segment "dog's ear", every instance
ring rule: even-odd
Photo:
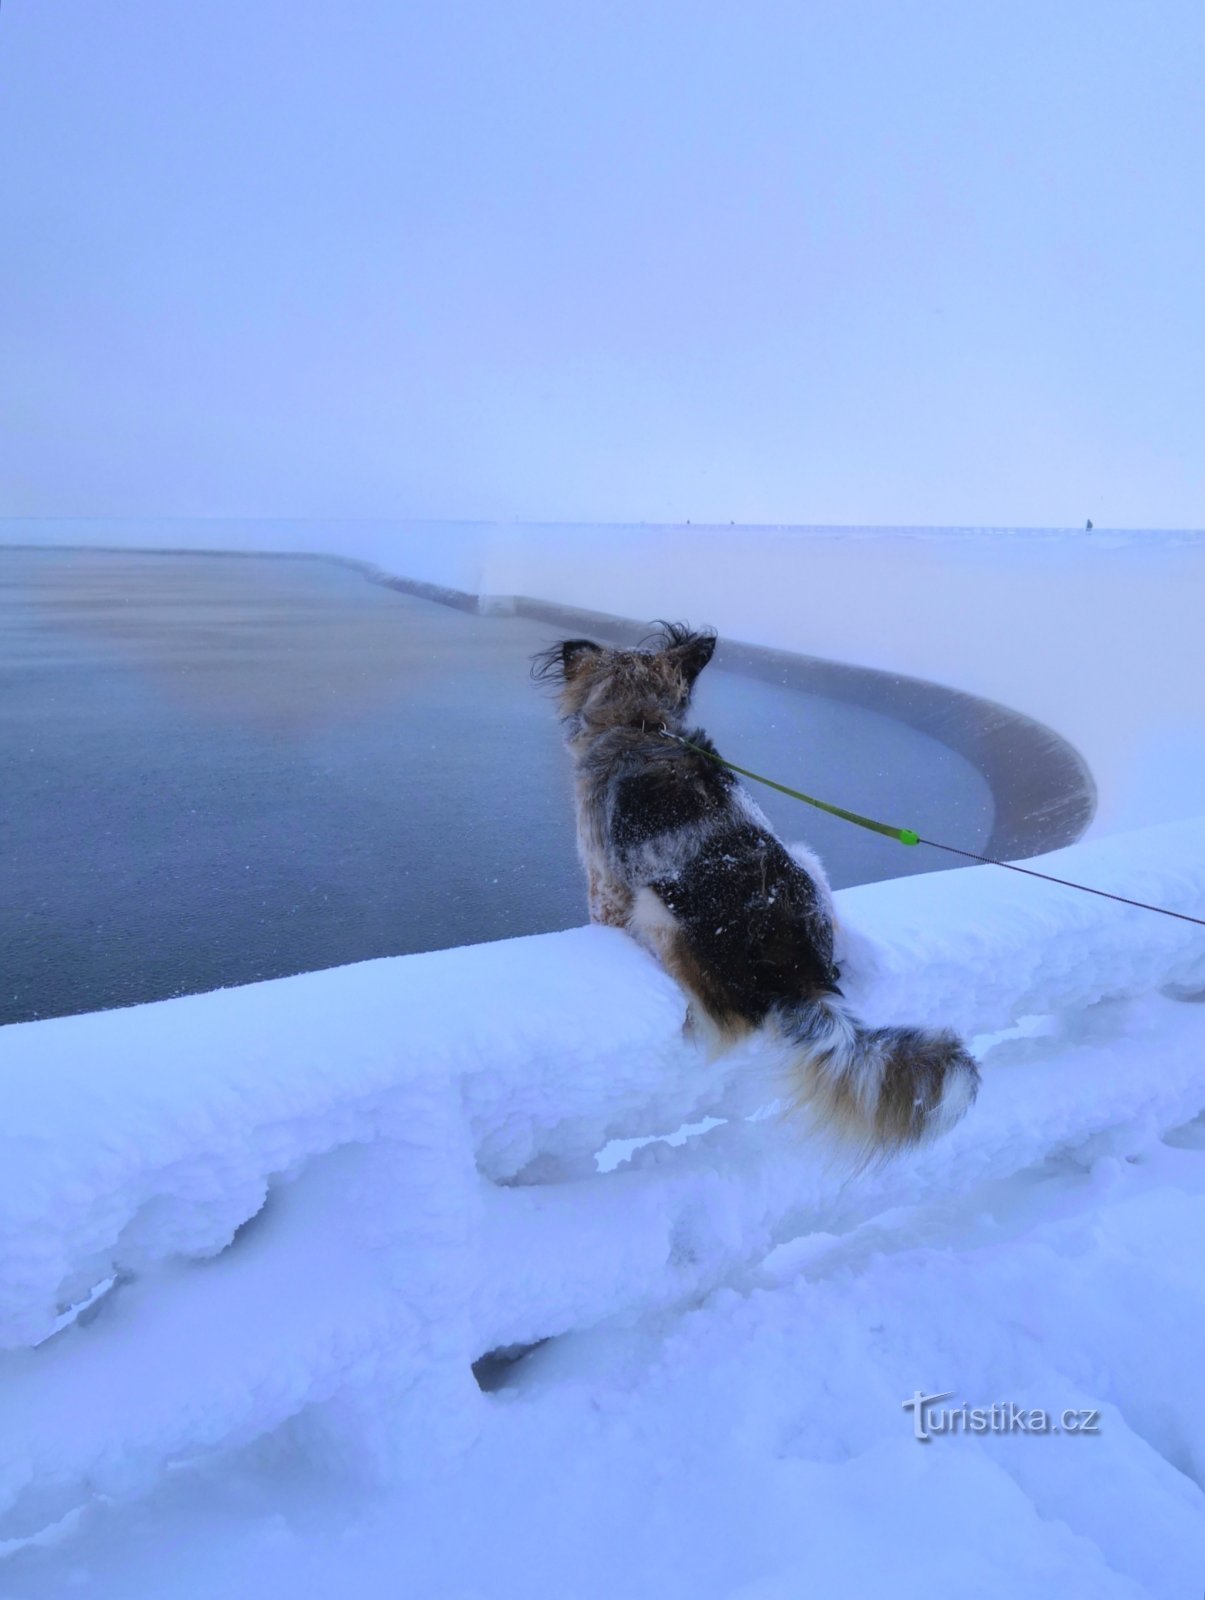
[[[568,682],[573,679],[592,655],[601,653],[602,647],[592,641],[581,639],[561,641],[540,651],[533,659],[532,676],[539,680],[553,679]]]
[[[714,631],[702,630],[690,634],[672,648],[671,653],[679,662],[688,688],[693,686],[698,676],[710,661],[714,652],[717,640]]]
[[[567,682],[572,680],[591,657],[602,652],[602,647],[593,641],[582,639],[564,640],[560,646],[563,674]]]

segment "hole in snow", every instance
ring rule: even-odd
[[[1059,1032],[1059,1018],[1050,1014],[1030,1014],[1019,1018],[1012,1026],[993,1032],[974,1036],[969,1042],[973,1054],[980,1059],[990,1050],[1001,1044],[1030,1038],[1051,1036]]]
[[[547,1338],[533,1343],[504,1347],[488,1352],[472,1364],[473,1375],[481,1391],[485,1393],[495,1392],[507,1386],[513,1379],[516,1366],[532,1351],[547,1343]]]
[[[595,1154],[596,1171],[603,1173],[612,1171],[630,1157],[635,1151],[657,1143],[677,1147],[723,1123],[727,1119],[707,1117],[699,1121],[686,1124],[670,1134],[657,1134],[631,1139],[612,1140]]]
[[[58,1316],[50,1331],[41,1339],[35,1342],[35,1348],[46,1343],[72,1325],[85,1326],[99,1314],[101,1304],[125,1279],[114,1273],[94,1286],[84,1298],[71,1305]]]

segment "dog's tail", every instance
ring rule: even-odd
[[[869,1028],[857,1021],[838,992],[828,991],[778,1008],[777,1025],[791,1047],[792,1076],[799,1099],[826,1129],[861,1147],[867,1155],[886,1154],[918,1143],[953,1126],[975,1101],[979,1083],[978,1066],[960,1039],[951,1031],[928,1031],[909,1027]]]

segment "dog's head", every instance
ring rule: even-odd
[[[533,677],[557,684],[562,715],[594,728],[676,723],[688,707],[696,679],[711,658],[717,638],[712,630],[693,630],[681,624],[661,623],[643,648],[625,649],[603,646],[587,639],[571,639],[554,644],[534,657]]]

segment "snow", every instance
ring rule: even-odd
[[[412,1131],[435,1096],[455,1085],[476,1165],[491,1180],[564,1178],[594,1171],[594,1154],[609,1140],[673,1130],[703,1115],[750,1108],[776,1091],[774,1055],[758,1046],[708,1064],[682,1036],[683,1003],[677,988],[634,943],[616,930],[596,927],[345,967],[144,1006],[12,1026],[0,1034],[0,1125],[6,1159],[0,1173],[0,1349],[44,1338],[61,1306],[113,1272],[141,1272],[175,1256],[216,1253],[262,1204],[271,1178],[350,1142],[381,1139],[396,1122]],[[836,897],[847,994],[866,1020],[955,1026],[970,1037],[1009,1027],[1022,1016],[1073,1010],[1167,985],[1205,989],[1205,929],[985,867],[845,890]],[[1189,822],[1076,846],[1035,860],[1037,868],[1205,917],[1205,822]]]
[[[64,1420],[57,1441],[38,1428],[20,1440],[47,1494],[53,1450],[123,1437],[128,1448],[96,1457],[89,1483],[106,1498],[69,1526],[58,1545],[11,1554],[11,1594],[30,1600],[75,1586],[98,1595],[396,1594],[401,1571],[417,1595],[862,1595],[891,1573],[903,1594],[1190,1595],[1198,1576],[1205,1393],[1197,1360],[1205,1281],[1200,1271],[1205,1133],[1199,1120],[1168,1140],[1136,1122],[1053,1150],[1007,1179],[982,1175],[956,1208],[945,1194],[901,1192],[862,1221],[830,1214],[822,1231],[797,1237],[671,1316],[606,1321],[546,1344],[517,1367],[510,1386],[481,1401],[476,1443],[452,1464],[430,1461],[434,1431],[413,1408],[399,1413],[420,1472],[399,1487],[350,1476],[337,1444],[350,1419],[321,1399],[273,1441],[207,1459],[192,1439],[191,1462],[149,1484],[133,1449],[155,1404],[181,1433],[217,1408],[197,1406],[209,1370],[224,1377],[223,1398],[274,1416],[302,1356],[329,1338],[352,1366],[365,1357],[336,1326],[353,1295],[378,1306],[379,1322],[364,1334],[421,1343],[405,1319],[386,1310],[380,1261],[349,1264],[341,1232],[386,1170],[357,1174],[352,1148],[314,1175],[303,1205],[274,1224],[298,1250],[274,1271],[241,1250],[155,1286],[157,1297],[192,1283],[163,1329],[180,1361],[145,1363],[129,1345],[136,1304],[84,1330],[96,1352],[69,1389],[53,1370],[44,1379]],[[942,1439],[918,1446],[902,1404],[918,1387],[978,1406],[998,1402],[1101,1410],[1098,1437]],[[989,1078],[1015,1078],[1019,1111],[1036,1087],[1062,1075],[1065,1056],[1046,1041],[1036,1055],[1000,1045]],[[1164,1000],[1128,1019],[1161,1053],[1164,1030],[1190,1029],[1199,1075],[1201,1028],[1195,1008]],[[27,1504],[26,1527],[63,1509],[61,1496]],[[1090,1051],[1076,1089],[1109,1062]],[[8,1454],[24,1418],[5,1407]],[[378,1406],[393,1374],[371,1371]],[[435,1415],[463,1396],[440,1395]]]
[[[891,1165],[854,1173],[776,1106],[780,1065],[763,1046],[708,1065],[681,1036],[682,998],[652,962],[618,931],[599,928],[390,960],[108,1013],[13,1026],[0,1035],[0,1536],[17,1597],[61,1592],[65,1561],[82,1589],[108,1594],[237,1592],[332,1593],[347,1562],[358,1594],[385,1594],[403,1558],[422,1594],[502,1594],[535,1593],[854,1594],[909,1566],[953,1593],[1182,1594],[1201,1520],[1205,1391],[1194,1356],[1205,1288],[1202,1218],[1205,1008],[1172,996],[1205,992],[1205,929],[986,867],[845,890],[836,896],[852,998],[865,1015],[953,1021],[972,1035],[985,1075],[979,1105],[951,1135]],[[1035,866],[1205,915],[1205,821],[1071,846]],[[992,1402],[1101,1409],[1100,1439],[961,1438],[917,1444],[902,1404],[917,1389]],[[539,1343],[490,1394],[478,1390],[470,1366],[488,1351]],[[186,1570],[154,1580],[178,1537],[190,1548]],[[621,1554],[590,1556],[607,1525],[622,1527]],[[481,1535],[453,1552],[450,1530],[472,1522]],[[63,1310],[101,1288],[84,1314],[64,1327]],[[534,1530],[556,1515],[562,1532],[543,1546]]]
[[[891,1164],[856,1170],[783,1110],[782,1061],[763,1043],[710,1063],[682,1036],[682,995],[630,939],[602,927],[337,969],[152,1005],[0,1029],[0,1600],[417,1595],[426,1600],[796,1599],[801,1596],[1181,1598],[1200,1595],[1205,1496],[1205,928],[985,866],[847,889],[835,896],[846,989],[865,1019],[959,1027],[984,1072],[978,1104],[950,1134]],[[439,529],[277,524],[277,549],[322,548],[483,595],[530,594],[626,614],[688,614],[739,637],[947,680],[1041,717],[1082,746],[1102,789],[1092,836],[1027,866],[1205,918],[1205,770],[1198,623],[1205,540],[1187,535],[1091,536],[740,530]],[[919,1390],[960,1406],[1099,1412],[1091,1435],[961,1434],[918,1442],[906,1403]],[[263,545],[264,524],[203,529],[147,524],[143,544]],[[127,524],[86,529],[92,543],[137,543]],[[48,524],[28,536],[62,542],[80,526]]]

